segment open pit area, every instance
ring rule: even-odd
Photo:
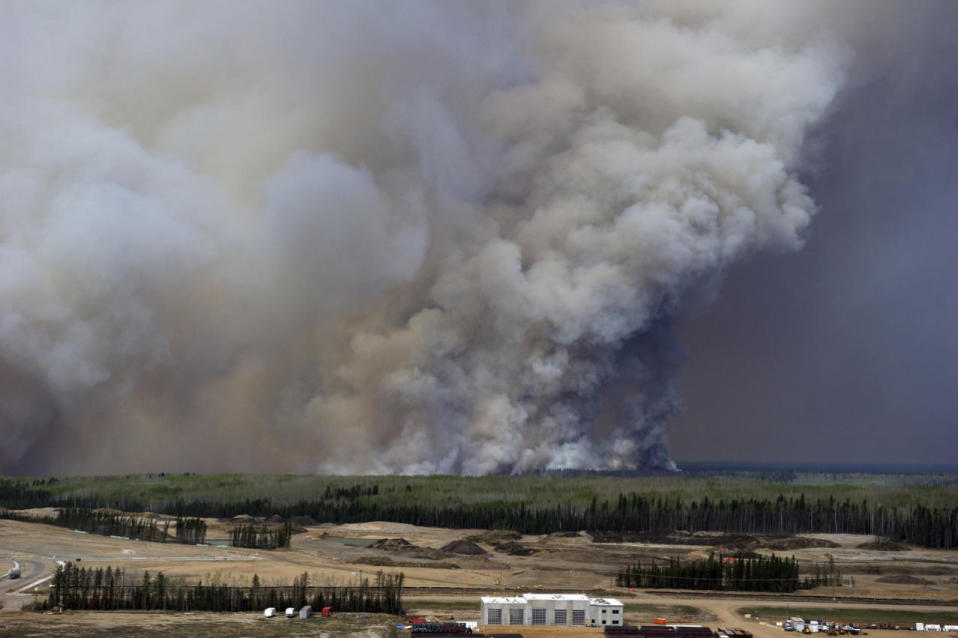
[[[264,621],[259,614],[108,612],[67,612],[57,617],[18,610],[21,606],[46,593],[46,577],[61,559],[89,566],[121,566],[131,577],[145,570],[188,582],[249,585],[255,573],[263,585],[286,585],[305,571],[316,585],[351,585],[380,571],[404,573],[407,617],[478,620],[479,595],[537,592],[577,592],[613,596],[624,601],[626,623],[646,624],[656,617],[715,626],[747,624],[754,635],[764,638],[784,633],[770,619],[744,620],[740,610],[750,606],[849,608],[944,610],[958,613],[958,552],[876,544],[869,536],[820,534],[785,536],[706,533],[646,537],[568,532],[546,535],[522,535],[509,531],[432,528],[385,522],[299,526],[289,549],[273,551],[223,547],[235,520],[208,519],[207,546],[133,541],[82,533],[49,525],[0,519],[0,562],[20,561],[25,575],[18,581],[0,580],[0,636],[113,635],[269,636],[274,635],[345,636],[409,635],[394,628],[405,618],[340,614],[331,619]],[[846,583],[840,587],[822,587],[781,595],[635,590],[614,586],[618,567],[639,560],[706,557],[712,552],[747,552],[795,555],[804,570],[833,561]],[[523,636],[598,635],[599,631],[582,628],[521,628]]]

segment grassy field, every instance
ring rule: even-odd
[[[592,499],[614,499],[621,493],[637,492],[645,495],[698,500],[704,497],[715,500],[776,498],[781,494],[787,497],[803,494],[810,500],[833,497],[838,500],[879,502],[888,506],[920,504],[932,507],[951,506],[958,501],[958,479],[953,475],[910,475],[828,474],[829,482],[824,482],[822,473],[792,473],[786,482],[766,478],[781,478],[778,474],[736,472],[729,476],[700,475],[693,473],[631,477],[601,475],[570,477],[534,476],[504,477],[417,476],[413,477],[381,476],[245,475],[154,474],[88,477],[63,477],[36,487],[48,490],[55,496],[97,495],[109,501],[138,500],[146,504],[182,500],[239,501],[247,499],[269,498],[274,504],[320,499],[327,489],[378,486],[378,495],[363,498],[398,504],[451,505],[463,503],[525,502],[546,505],[565,503],[588,505]],[[33,479],[9,478],[16,482],[32,483]]]
[[[415,615],[421,611],[425,610],[438,611],[470,611],[478,613],[479,605],[475,600],[471,601],[465,600],[414,600],[405,600],[404,607],[408,615]]]
[[[714,615],[700,608],[688,605],[660,605],[641,603],[624,603],[624,610],[625,614],[637,614],[650,619],[657,617],[670,619],[670,621],[689,621],[704,622],[715,619]]]
[[[333,636],[337,637],[374,635],[389,638],[409,635],[408,631],[402,632],[395,630],[396,625],[402,623],[402,617],[380,615],[336,614],[329,618],[291,619],[281,617],[265,619],[259,614],[181,614],[114,612],[68,612],[64,615],[54,616],[26,612],[0,616],[0,635],[8,637],[63,636],[71,638],[92,638],[108,635],[112,638],[126,638],[184,636],[195,638],[261,638]]]
[[[818,608],[794,606],[751,606],[738,609],[739,614],[751,614],[767,620],[776,620],[794,617],[821,619],[851,623],[883,623],[912,625],[916,622],[947,624],[958,624],[958,611],[941,612],[937,611],[932,612],[888,609],[850,608]]]

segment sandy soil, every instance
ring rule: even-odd
[[[377,571],[404,572],[410,604],[415,598],[472,601],[476,603],[475,612],[434,610],[435,617],[478,618],[478,595],[532,591],[608,592],[628,602],[657,605],[688,605],[705,610],[719,620],[707,624],[741,626],[745,621],[734,613],[738,607],[756,603],[755,599],[652,595],[614,587],[615,570],[629,562],[674,556],[703,557],[721,548],[705,545],[622,543],[596,543],[587,535],[528,535],[514,540],[533,554],[519,557],[496,549],[496,537],[481,530],[454,530],[381,522],[341,525],[318,525],[294,536],[290,550],[268,551],[126,541],[37,524],[0,520],[0,565],[14,559],[31,561],[37,568],[24,583],[54,569],[57,560],[71,560],[94,566],[121,566],[131,573],[163,571],[168,577],[247,585],[256,573],[263,584],[289,584],[295,576],[307,572],[312,583],[346,585],[374,576]],[[833,607],[850,598],[895,598],[958,606],[958,552],[911,548],[901,551],[881,551],[858,548],[872,537],[851,535],[810,535],[836,546],[802,548],[777,553],[797,556],[804,568],[814,563],[827,564],[830,556],[846,578],[854,578],[854,586],[835,588],[836,603],[831,602],[832,590],[801,592],[828,596],[826,604]],[[476,536],[485,555],[460,555],[441,551],[444,544]],[[30,593],[0,595],[5,610],[0,611],[0,625],[16,617],[16,609],[33,598]],[[398,552],[362,546],[383,539],[403,539],[414,547]],[[123,621],[120,614],[78,614],[93,624]],[[782,637],[781,629],[750,623],[756,638]],[[226,535],[228,524],[210,519],[211,543]],[[879,582],[881,577],[912,575],[918,582],[911,584]],[[571,628],[575,635],[598,635],[594,630]],[[156,622],[177,622],[174,615],[157,615]],[[648,622],[652,618],[626,617],[627,622]],[[537,628],[528,628],[522,634],[533,637]],[[43,583],[35,591],[44,594]],[[862,608],[861,600],[850,605]]]

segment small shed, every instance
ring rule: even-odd
[[[299,619],[308,619],[312,614],[312,606],[308,605],[303,607],[299,611]]]
[[[270,607],[265,609],[264,613],[264,617],[267,618],[271,618],[275,617],[276,613],[276,608],[274,607]]]

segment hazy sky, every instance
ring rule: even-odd
[[[817,135],[824,145],[822,157],[806,180],[819,208],[803,250],[789,254],[761,255],[731,268],[717,303],[684,317],[677,331],[690,356],[677,381],[686,411],[673,421],[672,452],[676,458],[689,460],[832,461],[958,463],[958,166],[958,41],[953,34],[958,17],[956,4],[917,3],[912,18],[882,40],[881,62],[867,81],[840,94],[835,111]]]
[[[949,461],[957,448],[956,139],[956,3],[782,1],[518,2],[102,1],[66,3],[0,2],[0,415],[0,473],[88,473],[142,470],[192,471],[482,473],[564,468],[673,468],[673,459]]]

